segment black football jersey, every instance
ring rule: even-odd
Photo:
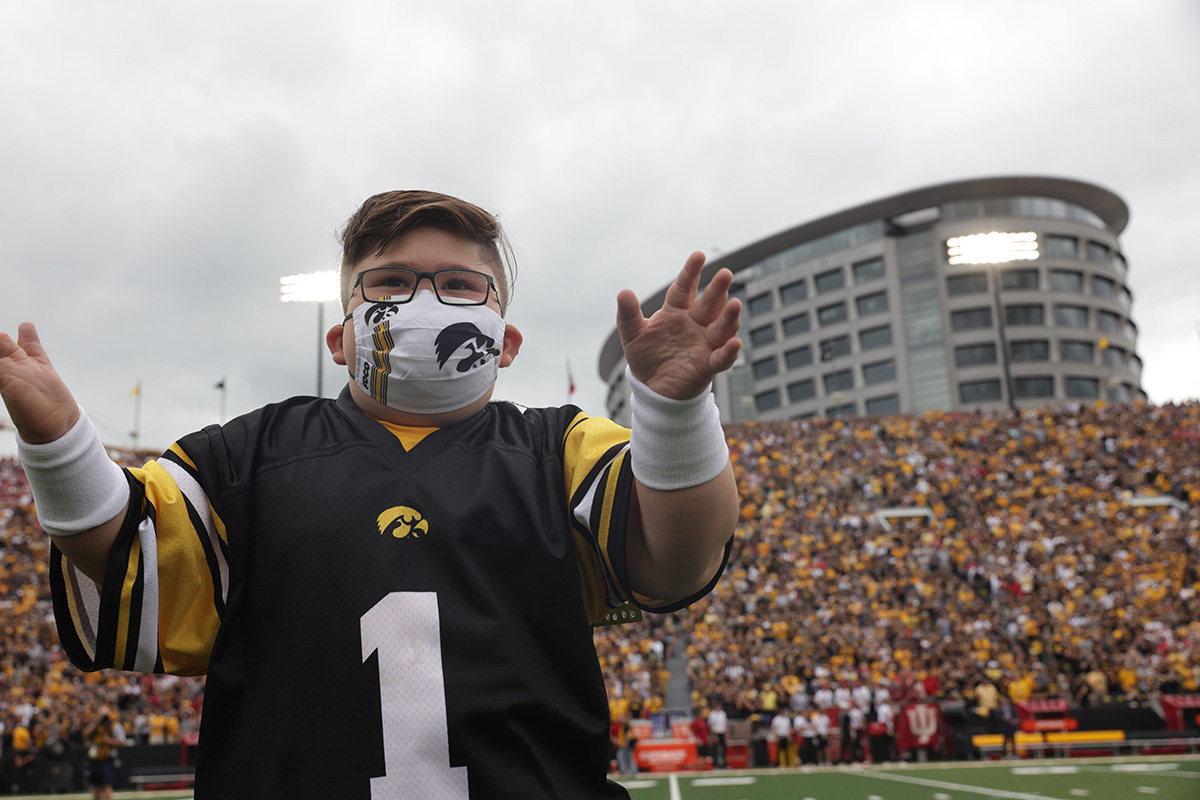
[[[54,550],[51,579],[60,637],[73,663],[85,670],[108,668],[207,676],[197,768],[198,798],[304,797],[453,799],[626,797],[624,789],[608,780],[608,708],[590,625],[626,601],[660,612],[682,607],[703,594],[666,606],[631,593],[625,566],[625,532],[632,485],[626,429],[573,408],[527,409],[495,402],[467,421],[435,431],[407,452],[394,435],[362,413],[345,390],[338,401],[298,398],[182,438],[154,463],[126,472],[133,492],[130,511],[111,556],[101,591]]]

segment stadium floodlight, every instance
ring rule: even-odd
[[[949,265],[993,264],[1037,260],[1039,256],[1037,237],[1036,232],[994,232],[952,237],[946,241],[948,261]]]
[[[323,312],[325,302],[340,299],[339,272],[331,270],[281,276],[280,281],[280,302],[316,302],[318,310],[318,333],[317,358],[316,396],[322,396],[323,365],[325,358],[325,336]]]
[[[337,271],[330,270],[308,273],[289,275],[280,278],[280,301],[285,302],[322,302],[338,299],[340,294],[339,275]]]

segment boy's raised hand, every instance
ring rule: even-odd
[[[741,301],[728,295],[734,277],[728,269],[719,270],[698,299],[697,292],[705,256],[700,252],[693,252],[666,293],[663,305],[647,319],[642,314],[638,299],[633,291],[626,289],[617,294],[617,327],[627,363],[633,375],[660,395],[679,400],[694,398],[704,391],[718,373],[732,367],[743,343],[736,335],[740,323]]]
[[[79,417],[78,407],[68,387],[53,367],[32,323],[22,323],[19,327],[18,338],[15,342],[7,333],[0,331],[0,395],[21,438],[32,445],[56,440],[69,431]]]

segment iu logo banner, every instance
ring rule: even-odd
[[[902,752],[919,748],[929,748],[935,751],[943,750],[945,746],[944,731],[945,727],[944,718],[940,709],[935,703],[911,704],[905,707],[900,717],[897,733],[897,747]]]

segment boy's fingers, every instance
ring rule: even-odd
[[[740,316],[741,308],[740,300],[735,298],[727,302],[716,319],[709,328],[718,342],[722,342],[733,336],[739,330],[741,320]]]
[[[624,289],[617,296],[617,329],[622,343],[626,343],[635,337],[645,324],[645,319],[642,314],[640,305],[636,295],[632,290]]]
[[[7,358],[13,355],[19,349],[17,343],[7,333],[0,331],[0,358]]]
[[[728,315],[730,300],[728,289],[732,282],[732,275],[727,269],[722,269],[707,286],[692,312],[693,318],[702,324],[709,325],[722,318],[722,315]],[[735,300],[738,312],[740,312],[740,300]],[[722,320],[724,325],[728,321]]]
[[[722,372],[732,367],[736,361],[742,345],[741,339],[735,337],[725,342],[722,347],[715,351],[712,358],[712,364],[714,369],[714,373]]]
[[[18,331],[18,346],[29,356],[39,360],[46,360],[46,352],[41,342],[34,324],[26,322],[20,325]]]
[[[705,258],[704,253],[696,251],[689,256],[680,272],[669,287],[664,299],[664,306],[669,306],[686,309],[691,308],[695,299]]]

